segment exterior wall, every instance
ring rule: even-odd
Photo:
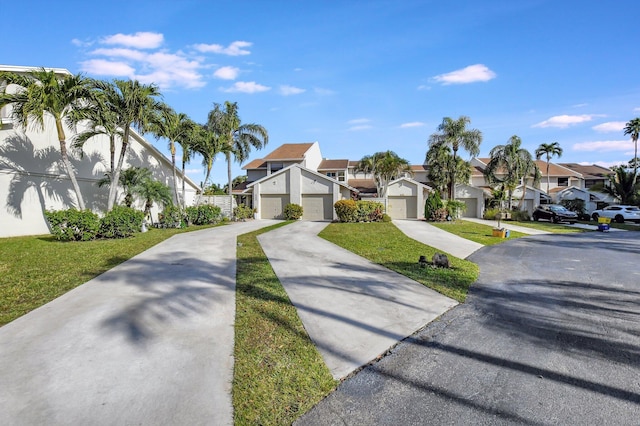
[[[318,142],[314,142],[312,146],[309,148],[305,154],[305,158],[302,164],[303,167],[316,171],[323,159],[320,150]]]
[[[482,218],[484,213],[484,193],[481,189],[466,185],[456,185],[455,190],[455,197],[457,200],[466,199],[476,199],[476,211],[474,212],[467,211],[466,214],[467,216],[472,217]]]
[[[77,207],[77,199],[61,159],[57,134],[53,118],[45,116],[45,131],[38,131],[30,128],[24,131],[5,119],[0,131],[0,237],[45,234],[49,232],[43,210],[56,210]],[[97,183],[110,167],[109,143],[107,136],[99,136],[86,143],[82,155],[68,147],[70,159],[77,172],[77,179],[87,208],[100,214],[106,210],[108,187],[98,188]],[[137,166],[148,168],[156,179],[173,188],[173,180],[170,162],[141,137],[134,134],[127,153],[123,167]],[[197,186],[187,179],[185,199],[188,205],[193,204],[196,197]],[[66,133],[68,145],[72,143],[74,132],[67,128]],[[178,171],[178,192],[181,197],[182,180]],[[153,207],[152,212],[153,221],[157,220],[158,207]],[[143,204],[138,200],[134,207],[142,210]],[[120,190],[116,201],[122,201],[123,195]],[[116,146],[118,154],[121,146]]]
[[[249,182],[253,182],[258,180],[266,176],[267,176],[267,170],[265,169],[254,169],[250,170],[247,170],[247,181]]]

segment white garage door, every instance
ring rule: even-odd
[[[283,195],[261,195],[260,208],[260,214],[262,219],[283,219],[283,214],[284,208],[289,202],[289,194]]]
[[[465,202],[466,208],[464,212],[462,212],[462,217],[466,217],[475,218],[477,217],[477,201],[479,201],[475,198],[461,198],[457,200]]]
[[[333,194],[302,194],[303,219],[306,220],[319,221],[332,220],[333,216],[333,207],[332,203],[333,199]]]
[[[404,219],[417,218],[417,197],[413,196],[406,196],[404,197],[388,197],[388,204],[387,213],[393,219]]]

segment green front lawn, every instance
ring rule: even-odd
[[[285,223],[238,236],[236,290],[235,361],[233,387],[234,423],[242,425],[288,425],[311,408],[332,391],[337,384],[333,379],[321,356],[306,332],[295,307],[291,303],[286,292],[274,272],[256,237],[260,234],[284,225]]]
[[[408,277],[460,302],[465,300],[469,287],[478,277],[478,267],[474,263],[450,256],[451,269],[421,268],[418,263],[419,256],[424,255],[430,260],[437,250],[414,240],[408,237],[390,223],[333,223],[326,227],[319,235],[329,241],[385,267]]]
[[[478,223],[461,220],[457,220],[452,222],[429,222],[430,224],[448,232],[452,233],[466,239],[485,245],[492,245],[504,242],[508,240],[522,237],[528,235],[515,231],[509,231],[510,235],[509,238],[494,237],[492,234],[493,228],[491,225],[478,224]]]
[[[145,233],[139,233],[130,238],[120,239],[97,240],[84,242],[59,242],[49,235],[6,238],[0,239],[0,326],[5,324],[41,306],[162,241],[178,233],[204,229],[212,226],[193,226],[185,229],[151,229]]]

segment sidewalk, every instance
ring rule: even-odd
[[[415,220],[393,220],[394,225],[400,229],[404,234],[413,239],[459,258],[464,259],[479,249],[484,247],[482,244],[468,240],[434,226],[425,221]]]
[[[236,236],[270,225],[276,221],[260,220],[176,235],[24,316],[0,328],[0,425],[96,425],[115,424],[158,425],[162,424],[231,425],[233,421],[231,398],[235,308]]]
[[[454,306],[458,303],[408,278],[373,263],[316,236],[329,223],[302,221],[260,235],[258,238],[275,272],[297,310],[306,330],[318,349],[335,379],[342,378],[384,353],[399,341],[410,335]]]

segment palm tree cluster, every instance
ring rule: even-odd
[[[405,174],[412,174],[409,162],[405,159],[400,157],[393,151],[387,151],[385,152],[377,152],[372,155],[364,156],[359,162],[356,168],[356,171],[372,174],[377,190],[378,196],[385,199],[389,183]]]
[[[85,203],[76,178],[76,172],[69,158],[65,128],[82,129],[74,138],[73,147],[81,151],[85,144],[96,136],[103,135],[109,139],[110,163],[106,176],[109,186],[107,210],[111,210],[115,204],[118,186],[122,186],[123,167],[132,136],[131,128],[142,134],[149,132],[168,141],[173,171],[173,202],[184,208],[185,194],[185,166],[196,152],[201,155],[206,172],[205,186],[207,185],[215,157],[222,152],[227,159],[229,176],[228,191],[230,198],[232,189],[231,168],[232,158],[239,162],[246,160],[252,147],[260,148],[268,142],[268,133],[263,126],[256,124],[242,124],[239,116],[237,103],[225,102],[224,106],[215,103],[206,124],[198,124],[182,113],[178,113],[161,101],[161,93],[155,84],[143,84],[134,80],[122,80],[104,81],[88,78],[82,75],[61,75],[52,70],[42,68],[25,74],[6,72],[0,73],[0,107],[11,104],[13,118],[18,125],[25,129],[29,127],[44,130],[45,116],[52,115],[56,126],[62,160],[76,195],[77,204],[80,209],[85,209]],[[176,143],[182,147],[182,198],[178,193],[178,179],[176,171]],[[12,92],[7,90],[10,84],[18,88]]]

